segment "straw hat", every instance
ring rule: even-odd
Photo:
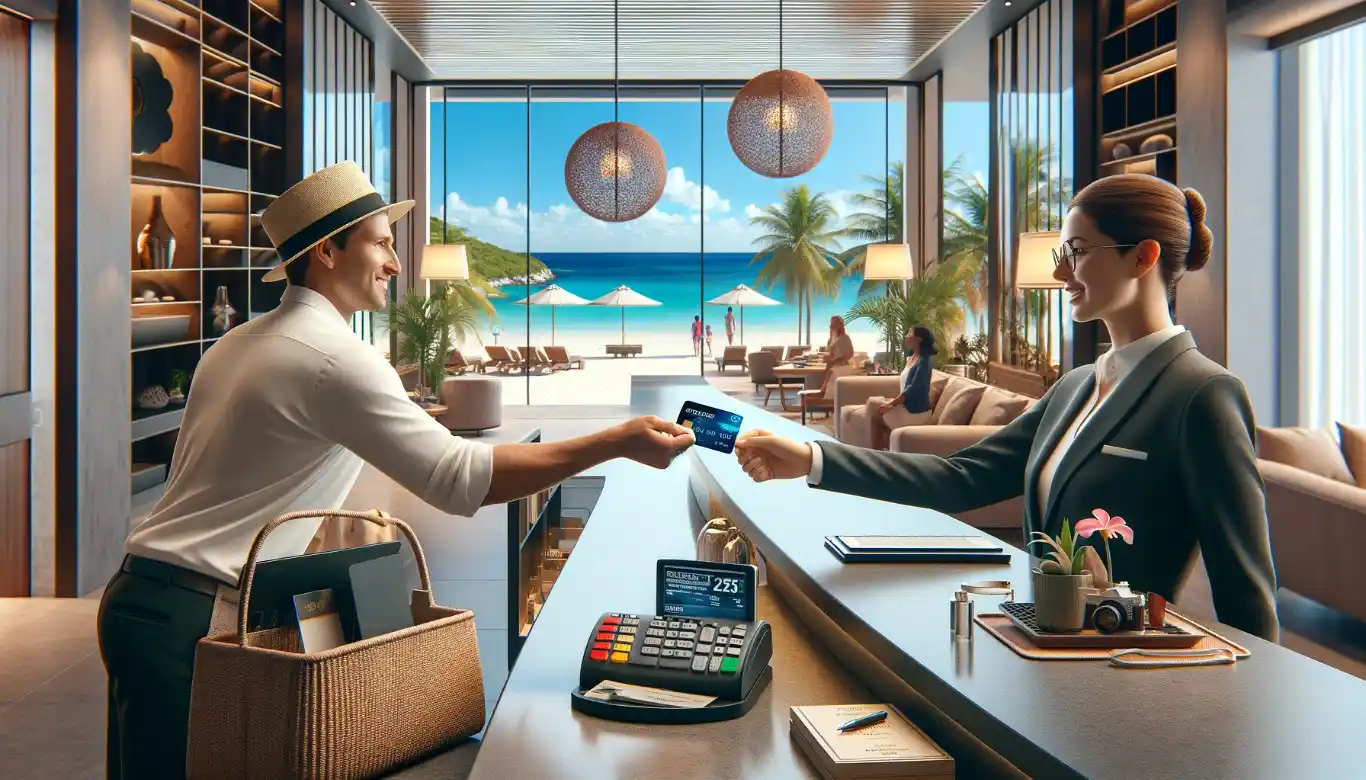
[[[290,188],[264,210],[260,221],[282,262],[264,275],[263,281],[270,282],[286,279],[285,266],[322,241],[367,218],[381,212],[387,213],[392,223],[403,216],[416,204],[412,199],[389,205],[375,189],[363,171],[355,162],[345,161],[315,172]]]

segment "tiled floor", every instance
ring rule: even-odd
[[[105,680],[95,641],[95,599],[0,599],[0,776],[7,780],[92,780],[103,777]],[[353,508],[382,507],[413,525],[426,552],[439,603],[474,608],[478,617],[478,637],[489,713],[507,676],[506,563],[506,515],[503,506],[482,510],[473,518],[455,518],[436,511],[368,468],[346,504]],[[1285,591],[1278,598],[1284,627],[1282,644],[1336,668],[1366,679],[1366,623],[1350,619]],[[596,431],[626,416],[629,410],[621,406],[579,407],[508,407],[498,439],[540,426],[545,440],[566,438]],[[472,743],[422,767],[398,774],[404,780],[449,780],[466,776],[478,747]],[[722,391],[746,402],[763,404],[746,377],[733,370],[726,375],[707,377]],[[1181,606],[1196,618],[1213,614],[1206,593]],[[1019,547],[1020,540],[1003,533],[1002,539]],[[814,426],[828,432],[828,421],[817,421]],[[774,412],[779,404],[776,395],[768,408]]]

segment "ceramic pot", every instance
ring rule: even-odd
[[[1083,624],[1086,591],[1091,588],[1092,575],[1088,572],[1078,575],[1057,575],[1043,574],[1036,569],[1032,573],[1035,616],[1039,627],[1046,631],[1079,631]]]

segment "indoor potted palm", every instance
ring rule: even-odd
[[[456,295],[440,295],[428,296],[415,292],[407,294],[401,301],[393,303],[387,317],[389,329],[397,335],[399,363],[417,364],[417,380],[413,395],[415,400],[422,406],[434,401],[445,376],[445,365],[457,338],[477,336],[477,313],[463,297]]]
[[[1033,532],[1034,544],[1046,544],[1052,548],[1032,572],[1035,618],[1040,628],[1047,631],[1077,631],[1083,627],[1086,594],[1092,587],[1092,574],[1086,567],[1086,545],[1079,545],[1068,521],[1064,521],[1061,535],[1055,538],[1040,532]]]

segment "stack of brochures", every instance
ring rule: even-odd
[[[792,737],[826,780],[878,779],[887,780],[949,780],[955,777],[954,760],[893,707],[885,704],[855,704],[851,705],[791,706],[790,731]],[[874,724],[846,731],[839,731],[841,724],[884,710],[888,717]]]

